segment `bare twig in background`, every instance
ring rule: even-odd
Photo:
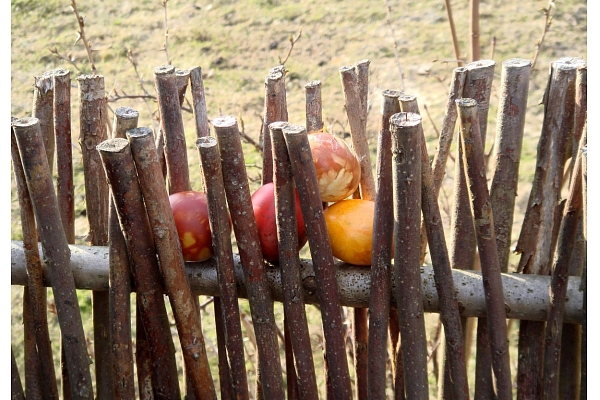
[[[167,65],[171,65],[172,61],[169,56],[168,49],[168,37],[169,33],[168,22],[168,12],[167,14],[168,9],[167,4],[169,0],[163,0],[162,3],[164,10],[164,32],[165,40],[163,46],[163,50],[165,53],[167,60]]]
[[[73,66],[78,72],[82,72],[81,70],[75,62],[75,58],[73,57],[71,53],[67,54],[66,56],[62,54],[58,51],[57,47],[56,46],[48,49],[50,53],[52,53],[55,57],[59,59],[67,62]]]
[[[480,60],[481,55],[480,41],[479,18],[479,0],[470,0],[470,36],[471,62]]]
[[[77,18],[79,26],[78,37],[75,43],[76,43],[80,40],[82,40],[88,56],[88,58],[92,72],[94,75],[97,73],[95,65],[93,59],[93,52],[91,42],[86,39],[84,26],[85,28],[85,18],[79,14],[75,0],[71,0],[70,5]]]
[[[534,70],[537,59],[546,34],[550,29],[553,19],[552,14],[552,10],[556,8],[554,0],[550,0],[547,7],[540,10],[544,15],[545,17],[544,28],[542,34],[540,38],[536,44],[536,46],[532,60],[532,65],[531,69]]]
[[[133,49],[129,48],[127,51],[127,58],[133,67],[141,89],[144,95],[139,97],[143,99],[145,103],[149,113],[149,115],[153,117],[152,120],[155,133],[158,131],[158,119],[155,115],[156,111],[152,111],[148,101],[150,99],[156,100],[156,96],[151,95],[146,89],[143,82],[142,78],[137,68],[137,62],[135,61]]]
[[[459,44],[454,23],[453,17],[450,0],[445,0],[445,3],[449,21],[453,44],[455,55],[457,62],[457,66],[459,67],[463,66],[464,62],[461,58]]]
[[[394,48],[394,54],[396,62],[398,69],[400,81],[400,90],[404,92],[404,83],[403,74],[398,51],[398,46],[394,29],[393,25],[391,22],[391,14],[392,10],[390,5],[389,0],[384,0],[386,8],[387,15],[386,22],[391,32],[392,38],[394,45],[393,50]]]
[[[295,37],[291,35],[289,37],[290,47],[286,56],[283,60],[279,57],[278,56],[279,64],[281,65],[285,65],[285,64],[289,58],[293,50],[295,44],[300,38],[302,34],[302,29],[300,29],[300,30],[296,37]]]

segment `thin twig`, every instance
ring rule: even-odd
[[[85,28],[85,18],[79,14],[75,0],[71,0],[71,4],[70,5],[77,18],[79,26],[78,37],[74,44],[75,44],[80,40],[82,40],[88,56],[88,58],[93,75],[97,75],[96,67],[94,63],[93,56],[93,51],[91,47],[91,42],[86,39],[84,26]]]
[[[395,31],[393,25],[391,21],[391,14],[392,10],[390,5],[389,0],[384,0],[386,8],[387,15],[386,22],[390,30],[392,36],[394,47],[393,45],[395,59],[399,74],[400,82],[400,90],[404,92],[404,82],[402,69],[400,61],[397,41]]]
[[[289,58],[293,50],[295,44],[300,38],[302,34],[302,30],[301,28],[297,36],[295,37],[291,35],[289,37],[290,47],[286,56],[283,60],[279,57],[278,56],[279,64],[281,65],[285,65],[285,64]]]
[[[168,49],[168,37],[169,33],[168,22],[168,9],[167,4],[170,0],[163,0],[162,3],[164,10],[164,32],[165,40],[163,46],[163,51],[165,52],[167,60],[167,65],[171,65],[172,61],[169,56]]]

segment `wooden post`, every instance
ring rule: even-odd
[[[232,389],[237,398],[244,399],[249,398],[247,377],[246,373],[243,340],[233,264],[233,253],[231,241],[231,233],[230,220],[226,204],[226,197],[219,150],[216,138],[208,136],[197,138],[196,144],[202,165],[202,170],[206,187],[207,202],[215,260],[219,269],[219,280],[221,316],[224,325],[225,341],[231,374]],[[220,365],[220,372],[225,368],[224,360]]]
[[[220,150],[224,185],[240,256],[245,267],[246,281],[248,286],[250,307],[256,335],[262,381],[262,390],[266,399],[283,398],[282,373],[279,359],[278,344],[271,296],[268,287],[265,274],[265,267],[253,211],[238,126],[235,118],[228,116],[212,119],[218,141]]]
[[[174,346],[163,296],[163,283],[159,267],[153,238],[136,173],[133,159],[127,139],[115,138],[102,142],[98,147],[117,212],[127,247],[137,294],[139,314],[148,343],[152,365],[152,384],[156,397],[168,399],[179,398],[180,394]]]
[[[269,125],[274,122],[281,121],[287,121],[288,117],[286,96],[285,83],[285,67],[281,65],[270,70],[265,79],[265,98],[261,136],[262,136],[263,152],[262,181],[262,185],[273,182],[273,156],[271,150],[272,146],[271,141]]]
[[[50,171],[52,173],[54,165],[54,155],[56,146],[54,133],[53,122],[54,116],[53,102],[54,78],[55,70],[51,70],[43,73],[42,75],[34,77],[34,91],[33,98],[32,117],[37,118],[40,122],[40,130],[41,130]]]
[[[69,267],[69,249],[63,229],[57,202],[39,125],[39,120],[35,118],[24,118],[13,121],[13,127],[18,146],[43,248],[43,254],[47,264],[51,267],[52,284],[59,323],[64,340],[64,346],[72,397],[79,399],[93,399],[92,383],[89,365],[90,358],[87,352],[85,337],[72,272]]]
[[[16,400],[25,400],[23,388],[19,372],[15,359],[13,351],[11,347],[11,399]]]
[[[311,254],[315,268],[316,278],[319,283],[317,287],[317,293],[320,300],[324,334],[326,347],[326,357],[329,370],[328,376],[331,380],[333,391],[332,395],[337,399],[348,399],[352,398],[351,386],[344,341],[340,334],[342,327],[341,305],[339,299],[338,287],[335,278],[333,257],[329,243],[315,169],[305,128],[293,125],[287,125],[283,131],[299,196]]]
[[[323,122],[322,113],[321,81],[315,80],[305,84],[305,102],[306,128],[308,133],[316,131],[322,131],[324,126]]]

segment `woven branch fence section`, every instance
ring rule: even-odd
[[[200,66],[187,71],[160,65],[154,73],[161,122],[159,133],[141,125],[135,108],[119,107],[110,122],[102,75],[78,76],[81,131],[79,137],[83,158],[87,217],[90,229],[85,245],[75,244],[70,75],[66,69],[47,71],[35,80],[33,117],[11,119],[11,153],[24,240],[11,242],[11,285],[23,287],[24,339],[11,348],[23,347],[24,363],[21,371],[12,351],[11,398],[120,399],[351,399],[512,399],[586,399],[587,277],[587,65],[580,58],[562,58],[551,63],[533,182],[520,232],[512,232],[532,62],[522,59],[505,60],[495,84],[495,61],[483,59],[455,69],[448,91],[446,110],[436,149],[427,149],[417,97],[388,88],[382,92],[376,157],[373,161],[367,138],[369,59],[339,69],[351,136],[346,144],[356,159],[356,175],[348,178],[355,185],[340,200],[324,202],[321,173],[314,157],[314,135],[324,133],[320,81],[309,81],[306,88],[306,126],[288,123],[284,65],[270,69],[265,80],[265,98],[261,133],[262,185],[273,185],[278,258],[263,253],[237,118],[226,115],[209,119]],[[168,196],[190,191],[190,173],[181,106],[188,86],[193,99],[198,163],[208,210],[212,254],[203,261],[186,261]],[[371,227],[366,263],[342,261],[326,221],[326,212],[347,198],[372,203],[373,215],[355,215]],[[449,158],[455,161],[451,232],[445,232],[438,199]],[[93,344],[87,343],[76,290],[92,291]],[[209,352],[199,295],[213,298],[216,353]],[[484,154],[492,87],[498,87],[498,109],[493,156]],[[320,313],[319,350],[311,343],[310,309]],[[438,324],[434,340],[428,338],[425,315],[435,316]],[[241,327],[255,344],[255,357],[249,361]],[[52,289],[57,315],[47,312],[47,287]],[[508,271],[510,251],[519,255],[518,271]],[[311,258],[299,258],[299,243],[308,243]],[[519,324],[518,343],[509,343],[508,331]],[[48,321],[57,318],[61,336],[53,337]],[[351,171],[332,164],[327,168],[340,176]],[[275,319],[275,304],[283,304],[283,322]],[[241,311],[241,299],[249,305],[249,315]],[[348,226],[342,234],[352,235],[357,226]],[[52,349],[52,340],[61,344],[59,354]],[[474,372],[467,366],[474,359]]]

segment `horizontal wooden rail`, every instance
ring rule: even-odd
[[[507,318],[526,320],[543,321],[547,320],[549,276],[503,273],[502,278]],[[108,247],[95,246],[69,245],[71,253],[71,266],[77,289],[98,290],[108,290],[109,286]],[[370,269],[341,263],[336,265],[340,299],[343,306],[364,308],[369,306]],[[486,307],[481,273],[477,271],[453,270],[452,273],[462,317],[485,317]],[[219,296],[219,290],[215,260],[211,259],[203,262],[186,264],[186,270],[192,290],[197,295]],[[565,323],[583,324],[583,293],[580,289],[581,277],[570,276],[568,282],[564,319]],[[11,284],[23,286],[27,285],[26,260],[22,241],[11,241]],[[424,266],[421,269],[422,291],[425,312],[439,313],[439,302],[432,267]],[[301,263],[301,271],[305,300],[306,304],[317,304],[316,282],[311,260],[303,259]],[[281,302],[283,298],[280,273],[278,268],[267,265],[267,275],[273,299]],[[239,297],[247,298],[239,256],[235,253],[234,258]],[[44,286],[50,286],[49,274],[44,266]],[[395,288],[391,288],[391,306],[396,307]]]

